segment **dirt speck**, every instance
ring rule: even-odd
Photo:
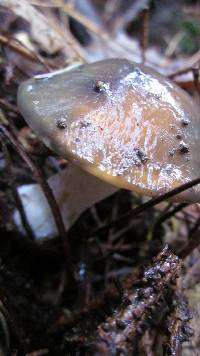
[[[109,89],[110,85],[108,82],[104,82],[99,80],[99,81],[96,82],[94,86],[94,91],[98,93],[105,92]]]
[[[178,140],[182,139],[182,134],[179,130],[178,132],[177,130],[176,137]]]
[[[142,163],[146,163],[149,159],[145,154],[144,152],[139,149],[136,149],[136,151],[137,155],[141,162]]]
[[[189,152],[189,147],[186,143],[182,141],[179,146],[178,149],[179,152],[183,154],[185,154]]]
[[[65,118],[60,118],[56,121],[58,122],[56,123],[58,128],[61,129],[65,129],[67,126],[67,119]]]
[[[185,119],[182,119],[181,121],[181,125],[184,127],[189,125],[189,120]]]
[[[176,151],[176,149],[174,148],[169,151],[169,155],[173,157],[175,155]]]

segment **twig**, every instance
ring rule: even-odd
[[[181,356],[183,342],[188,341],[193,335],[193,330],[189,327],[188,322],[191,318],[188,307],[188,304],[186,298],[183,294],[182,290],[173,296],[173,305],[169,305],[172,309],[172,310],[168,318],[168,329],[169,337],[167,342],[163,346],[164,356]]]
[[[194,66],[190,66],[192,67],[187,67],[176,71],[173,73],[167,76],[171,79],[173,79],[177,76],[179,76],[189,73],[187,72],[192,72],[192,71],[194,68]]]
[[[200,65],[199,68],[194,68],[193,71],[194,84],[196,89],[200,99]]]
[[[181,193],[186,190],[200,183],[200,177],[199,177],[192,180],[167,192],[156,197],[151,199],[143,204],[140,205],[128,212],[124,214],[117,219],[94,231],[89,234],[89,237],[99,234],[105,231],[111,227],[117,226],[120,223],[124,222],[129,218],[133,218],[144,211],[151,208],[165,200],[170,199],[176,195]]]
[[[8,297],[7,292],[1,285],[0,292],[0,309],[6,320],[12,334],[15,338],[18,344],[19,349],[22,354],[24,354],[25,350],[25,342],[24,338],[19,332],[19,326],[16,321],[14,317],[11,313],[11,308],[8,302],[9,298]]]
[[[20,41],[17,40],[13,38],[8,37],[4,36],[6,35],[0,34],[0,43],[1,43],[10,47],[11,49],[20,54],[29,60],[36,62],[38,62],[44,66],[47,71],[50,71],[50,66],[45,62],[41,56],[33,52],[32,52],[21,44]]]
[[[200,278],[199,280],[200,274],[200,258],[198,258],[191,267],[188,268],[183,279],[181,284],[183,289],[185,289],[185,290],[193,288],[198,282],[199,284]]]
[[[48,184],[42,172],[38,166],[34,162],[28,154],[24,150],[22,146],[14,135],[6,129],[4,125],[0,124],[0,130],[9,141],[13,145],[17,152],[26,163],[32,172],[36,180],[40,185],[47,200],[52,211],[55,221],[64,249],[66,257],[66,264],[69,275],[72,279],[72,266],[71,257],[70,246],[67,235],[65,229],[61,214],[54,196],[51,189]]]
[[[7,166],[8,172],[10,179],[9,185],[13,195],[13,197],[15,201],[16,206],[19,212],[22,223],[22,225],[24,228],[26,232],[28,238],[30,238],[30,240],[34,240],[34,235],[32,230],[27,219],[24,209],[23,205],[19,197],[15,182],[15,179],[12,174],[12,168],[11,170],[12,161],[8,150],[6,145],[0,137],[0,143],[2,140],[2,148],[4,152],[7,162]]]
[[[198,230],[198,232],[194,234],[190,237],[190,241],[188,243],[178,254],[180,258],[184,259],[188,257],[193,251],[195,248],[199,247],[200,243],[200,233]]]
[[[142,29],[141,40],[142,58],[142,62],[144,65],[145,61],[145,54],[148,44],[149,26],[149,8],[145,8],[142,12]]]
[[[190,235],[191,236],[196,233],[196,232],[199,228],[200,222],[200,215],[195,221],[193,226],[191,227],[189,231]]]
[[[179,44],[183,38],[184,37],[184,33],[181,31],[180,31],[176,33],[170,40],[165,51],[164,56],[170,58],[174,53]]]
[[[161,213],[157,220],[155,222],[153,226],[153,235],[154,233],[159,226],[160,225],[164,222],[170,218],[175,216],[177,212],[181,211],[183,209],[189,205],[186,203],[182,203],[176,206],[172,209],[163,214]]]
[[[19,110],[17,106],[13,104],[9,103],[9,102],[2,98],[0,98],[0,106],[1,106],[6,109],[14,112],[18,114],[19,114]]]
[[[106,46],[108,48],[112,49],[112,51],[118,50],[127,49],[123,44],[119,44],[115,41],[113,39],[105,29],[104,29],[75,9],[68,4],[64,3],[64,1],[62,0],[52,0],[55,4],[56,7],[61,7],[63,11],[73,18],[81,24],[88,30],[99,37]]]
[[[123,31],[127,26],[129,23],[130,22],[137,18],[138,15],[141,11],[142,10],[149,6],[149,4],[150,0],[137,0],[132,3],[130,3],[130,5],[124,13],[117,17],[116,20],[112,20],[115,22],[113,24],[112,22],[113,31],[114,33],[118,32],[119,33]]]
[[[164,248],[162,252],[154,259],[151,265],[143,269],[137,281],[133,283],[129,290],[124,291],[123,300],[122,304],[115,311],[112,316],[106,319],[106,321],[98,326],[95,336],[85,343],[86,353],[88,355],[93,355],[97,353],[105,356],[121,354],[133,355],[137,349],[139,341],[147,328],[151,323],[156,311],[167,292],[167,288],[175,279],[180,268],[180,261],[178,257],[169,252],[167,248]],[[70,342],[69,337],[67,342]]]
[[[65,50],[65,55],[66,53],[68,58],[71,53],[70,52],[74,53],[73,54],[69,59],[70,63],[73,60],[77,61],[77,59],[80,63],[84,63],[87,62],[87,54],[83,48],[71,33],[69,29],[65,27],[65,29],[64,30],[53,16],[53,14],[51,14],[52,16],[47,17],[38,12],[34,9],[33,13],[37,15],[37,12],[46,26],[46,28],[47,32],[49,27],[51,27],[59,36],[62,42],[62,49]],[[51,0],[51,2],[49,1],[45,5],[45,3],[41,1],[37,1],[31,2],[32,7],[32,9],[34,4],[40,7],[50,7],[57,8],[61,7],[64,12],[63,6],[64,8],[65,4],[64,1],[58,0]]]
[[[187,63],[183,69],[175,71],[175,72],[167,76],[171,79],[172,79],[177,76],[179,76],[183,74],[185,74],[192,71],[193,70],[195,66],[199,65],[200,61],[200,50],[198,50],[192,57],[191,56],[187,62]]]

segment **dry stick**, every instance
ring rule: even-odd
[[[41,56],[33,52],[32,52],[21,44],[17,39],[6,37],[5,35],[1,34],[0,35],[0,43],[1,43],[10,47],[11,49],[27,58],[29,60],[36,62],[38,62],[43,65],[48,72],[50,71],[50,69],[49,65],[45,62]]]
[[[177,256],[173,254],[165,248],[164,248],[159,255],[155,258],[152,263],[141,271],[138,279],[128,288],[123,293],[123,300],[111,316],[107,318],[105,322],[99,325],[95,334],[88,342],[89,350],[88,355],[98,354],[105,355],[115,355],[119,354],[134,355],[138,354],[137,351],[138,343],[146,330],[151,325],[151,321],[154,317],[156,310],[164,297],[167,293],[167,289],[170,284],[174,283],[181,266],[181,262]]]
[[[54,0],[53,2],[56,7],[61,7],[63,11],[80,23],[92,32],[98,35],[104,36],[105,35],[105,31],[101,29],[98,25],[89,19],[78,11],[68,4],[64,3],[64,1],[62,0],[56,1]]]
[[[62,10],[81,24],[85,27],[91,32],[98,36],[106,45],[109,48],[113,50],[125,49],[126,51],[126,47],[122,45],[124,44],[119,44],[115,41],[113,39],[109,34],[109,33],[92,21],[72,7],[68,4],[67,4],[60,0],[56,1],[56,7],[62,7]]]
[[[163,345],[163,356],[174,356],[172,355],[181,356],[182,354],[182,346],[183,342],[188,341],[194,335],[193,331],[188,324],[191,318],[188,306],[187,300],[184,295],[182,290],[174,292],[173,299],[173,303],[169,304],[170,311],[167,322],[168,336],[168,340]]]
[[[15,338],[18,344],[19,352],[22,352],[20,353],[25,354],[25,342],[24,337],[20,334],[19,330],[19,326],[16,322],[15,317],[14,319],[13,312],[11,315],[11,308],[8,302],[9,299],[8,296],[6,289],[2,286],[1,285],[0,292],[0,310],[2,310],[2,313],[6,319],[7,322],[9,327],[12,334]]]
[[[170,77],[168,78],[172,79],[177,76],[179,76],[187,73],[193,70],[195,66],[200,64],[200,50],[199,50],[188,60],[186,65],[185,68],[176,71],[167,76]]]
[[[196,220],[192,228],[190,228],[190,233],[192,237],[195,233],[196,233],[199,228],[200,222],[200,215]]]
[[[199,280],[200,264],[200,259],[198,258],[197,258],[193,265],[190,266],[187,270],[181,283],[183,290],[187,290],[189,289],[191,290],[198,282],[199,284]]]
[[[21,201],[16,187],[15,180],[11,172],[11,167],[12,161],[6,145],[0,137],[0,143],[2,140],[2,148],[7,161],[8,168],[8,172],[10,175],[10,179],[9,186],[12,192],[13,197],[15,201],[15,203],[19,212],[23,227],[26,232],[27,236],[30,240],[34,240],[34,235],[32,230],[27,219],[22,202]]]
[[[189,72],[193,71],[194,67],[195,66],[191,66],[191,67],[184,68],[176,71],[176,72],[173,73],[168,75],[168,78],[173,79],[177,76],[180,76],[188,73]]]
[[[161,214],[158,218],[154,225],[153,230],[154,231],[156,230],[158,226],[162,224],[162,223],[170,218],[170,217],[175,216],[175,214],[183,209],[189,205],[186,203],[182,203],[177,206],[176,206],[171,210],[167,211],[167,213],[161,213]]]
[[[89,236],[90,237],[103,232],[112,227],[116,226],[116,225],[125,221],[129,218],[133,218],[144,211],[150,208],[151,208],[165,200],[169,199],[182,192],[198,184],[200,184],[200,177],[199,177],[195,179],[175,188],[163,194],[151,199],[143,204],[140,205],[128,212],[124,214],[116,220],[112,221],[104,226],[90,233]]]
[[[200,243],[200,234],[199,232],[195,234],[193,234],[193,235],[188,243],[178,254],[179,257],[183,259],[187,258],[193,251],[195,249],[198,247],[199,247]]]
[[[10,186],[12,193],[14,199],[18,210],[19,212],[22,223],[22,225],[24,228],[26,232],[27,236],[30,240],[34,240],[35,238],[34,234],[29,223],[27,219],[26,214],[24,210],[24,208],[19,196],[17,189],[15,185],[15,181],[14,183],[12,178],[12,182]]]
[[[19,110],[17,106],[13,104],[10,103],[4,99],[0,98],[0,108],[2,105],[2,108],[4,108],[8,110],[12,111],[18,114],[19,114]]]
[[[49,18],[44,17],[45,24],[49,26],[62,38],[63,44],[63,49],[67,50],[66,49],[66,45],[68,46],[70,50],[74,53],[75,57],[73,56],[74,59],[79,59],[77,60],[83,63],[87,62],[87,56],[85,51],[78,42],[72,35],[70,31],[69,30],[68,32],[66,27],[64,32],[63,30],[57,22],[53,21],[53,18]],[[65,6],[64,2],[63,2],[59,0],[54,1],[52,0],[53,3],[48,2],[48,4],[44,4],[40,1],[35,1],[32,5],[34,4],[40,7],[50,7],[57,8],[62,7],[62,11],[63,10],[63,6]]]
[[[147,8],[142,11],[142,29],[141,40],[142,58],[142,62],[144,65],[145,61],[145,54],[148,44],[149,26],[149,8]]]
[[[114,24],[112,23],[114,31],[112,32],[116,33],[118,32],[119,33],[123,31],[123,29],[127,27],[127,24],[136,19],[138,15],[141,11],[142,10],[149,6],[149,0],[136,0],[126,9],[122,17],[120,13],[120,16],[116,17],[116,19],[113,19]]]
[[[40,185],[47,200],[52,211],[53,216],[62,242],[67,260],[66,266],[68,270],[69,276],[73,277],[72,276],[72,264],[71,259],[70,246],[65,229],[61,214],[58,206],[54,196],[51,189],[48,184],[41,170],[36,165],[29,155],[24,151],[23,147],[14,136],[6,129],[4,125],[0,124],[0,129],[4,135],[10,142],[15,148],[17,152],[26,163],[30,169],[33,173],[36,180]]]
[[[194,84],[199,96],[200,99],[200,80],[199,82],[200,76],[200,65],[199,68],[194,68],[193,70],[193,74]]]

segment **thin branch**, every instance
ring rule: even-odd
[[[198,184],[200,184],[200,177],[198,177],[193,180],[179,186],[163,194],[151,199],[143,204],[140,205],[128,212],[124,214],[116,220],[112,221],[104,226],[90,233],[89,236],[94,236],[95,234],[99,234],[105,231],[111,227],[117,226],[118,224],[126,221],[127,219],[132,218],[143,212],[148,209],[149,209],[166,200],[169,199]]]
[[[186,67],[182,69],[178,69],[178,70],[174,72],[167,76],[171,79],[172,79],[177,76],[179,76],[185,74],[189,72],[192,72],[194,68],[200,64],[200,50],[199,50],[191,57],[190,57],[185,66]]]
[[[7,291],[3,286],[1,286],[0,291],[0,310],[4,316],[6,320],[12,335],[14,336],[17,342],[19,350],[22,354],[25,354],[25,342],[24,337],[20,334],[19,330],[19,326],[14,317],[13,312],[11,315],[11,307],[8,301],[9,300],[8,296]]]
[[[200,99],[200,65],[199,68],[194,68],[193,70],[193,74],[194,84],[196,89]]]
[[[0,107],[4,108],[10,111],[12,111],[18,114],[19,114],[19,110],[17,106],[13,104],[12,104],[6,100],[2,98],[0,98]]]
[[[197,233],[192,235],[188,243],[178,254],[179,257],[183,259],[187,258],[193,251],[195,249],[200,246],[200,232],[198,231]]]
[[[170,306],[172,310],[168,318],[168,331],[169,335],[168,340],[163,346],[164,350],[163,356],[182,356],[182,346],[183,342],[188,341],[194,335],[193,331],[188,324],[188,323],[191,318],[186,297],[184,295],[182,290],[178,291],[180,292],[176,292],[173,298],[173,302]]]
[[[17,40],[13,38],[8,37],[4,36],[6,35],[0,34],[0,43],[4,45],[6,45],[16,52],[28,59],[34,62],[38,62],[43,65],[48,72],[50,71],[50,67],[49,66],[43,59],[39,54],[32,52],[21,44],[20,41]]]
[[[110,355],[136,355],[139,341],[147,328],[152,322],[156,311],[160,306],[168,290],[169,285],[175,281],[180,268],[180,261],[178,257],[174,255],[165,247],[162,252],[154,259],[152,264],[144,268],[139,275],[138,280],[132,283],[129,289],[123,291],[122,303],[118,307],[111,316],[107,318],[105,322],[99,325],[94,336],[84,342],[86,349],[86,354],[91,355],[98,354],[107,356]],[[70,343],[70,336],[65,340]],[[76,341],[72,335],[72,342]]]
[[[154,233],[158,227],[164,222],[172,217],[174,217],[176,214],[177,213],[184,209],[184,208],[188,206],[188,204],[186,203],[182,203],[176,206],[172,209],[168,211],[165,213],[161,213],[157,220],[155,222],[153,228]]]
[[[145,55],[148,44],[149,28],[149,8],[150,7],[146,8],[142,11],[142,27],[141,40],[142,58],[142,62],[144,65],[145,61]]]
[[[31,158],[24,150],[22,146],[14,135],[6,129],[4,125],[0,124],[0,130],[9,141],[14,147],[17,152],[26,163],[32,172],[36,180],[40,185],[47,200],[52,211],[55,221],[64,249],[67,261],[66,260],[66,264],[69,274],[72,278],[72,268],[71,257],[70,246],[67,235],[65,229],[61,214],[58,206],[52,191],[47,182],[42,172],[38,166],[34,162]]]
[[[0,143],[2,140],[2,149],[7,162],[7,166],[9,177],[9,184],[13,197],[15,201],[16,206],[19,212],[22,223],[22,227],[23,226],[27,236],[30,240],[34,240],[34,234],[28,221],[25,213],[24,208],[19,196],[16,185],[14,176],[12,174],[12,160],[6,145],[4,141],[3,141],[0,136]]]

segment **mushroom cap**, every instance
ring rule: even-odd
[[[49,146],[59,154],[73,162],[92,174],[116,186],[152,196],[163,193],[195,178],[200,175],[200,119],[197,106],[187,94],[171,81],[152,69],[129,61],[125,59],[107,59],[90,64],[85,64],[70,70],[65,70],[33,78],[21,84],[18,93],[18,101],[19,109],[30,126],[42,139]],[[200,191],[198,185],[178,195],[178,200],[191,201],[200,201]]]

